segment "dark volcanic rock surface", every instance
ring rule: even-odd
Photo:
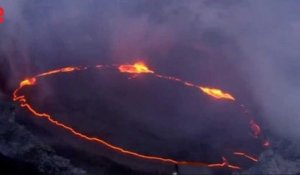
[[[14,108],[13,104],[1,102],[0,121],[0,160],[5,164],[1,164],[1,168],[0,173],[9,174],[39,174],[53,174],[76,175],[82,175],[86,174],[85,171],[75,167],[66,159],[57,155],[51,148],[47,146],[42,143],[28,131],[22,126],[14,122]]]
[[[97,165],[98,162],[94,162],[81,157],[86,157],[89,155],[73,155],[73,159],[78,159],[73,161],[80,165],[84,164],[91,164],[96,167],[96,170],[88,171],[73,166],[68,159],[57,155],[57,153],[50,147],[41,142],[38,137],[36,137],[23,126],[15,122],[15,107],[13,103],[5,102],[0,102],[0,168],[0,174],[10,175],[23,174],[67,175],[103,174],[112,175],[162,175],[162,173],[149,173],[136,171],[105,158]],[[75,151],[69,150],[70,154],[75,153]]]

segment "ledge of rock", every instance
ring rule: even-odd
[[[13,109],[15,108],[13,104],[8,102],[0,102],[0,154],[1,168],[3,164],[6,169],[0,170],[0,174],[4,173],[5,174],[46,174],[69,175],[84,175],[87,173],[83,170],[75,167],[71,164],[69,160],[57,155],[56,155],[55,151],[40,141],[27,130],[25,128],[14,121],[15,114]]]

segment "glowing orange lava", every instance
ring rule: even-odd
[[[205,93],[217,99],[223,99],[232,100],[234,101],[235,99],[231,94],[223,92],[222,90],[214,88],[202,87],[200,86],[199,88]]]
[[[81,70],[81,68],[77,67],[64,67],[64,68],[53,70],[37,75],[37,77],[40,77],[54,74],[66,72],[73,72],[77,70]]]
[[[57,69],[42,73],[35,76],[31,78],[26,79],[20,82],[20,86],[14,91],[13,96],[13,100],[19,102],[21,107],[25,108],[35,116],[41,118],[45,118],[51,123],[65,130],[82,139],[93,142],[98,143],[119,153],[142,159],[149,160],[178,165],[203,166],[213,168],[222,168],[226,167],[235,170],[241,169],[241,167],[237,165],[230,164],[226,158],[222,157],[223,162],[217,163],[210,163],[200,162],[186,161],[176,160],[159,156],[149,155],[144,154],[133,151],[128,150],[118,146],[112,144],[98,137],[92,136],[82,133],[74,128],[57,120],[51,115],[46,113],[40,112],[33,108],[32,105],[27,102],[28,101],[25,95],[21,95],[20,93],[23,88],[35,85],[37,84],[37,79],[41,77],[46,77],[55,74],[72,72],[77,71],[83,71],[88,69],[88,67],[64,67],[66,68]],[[212,89],[204,87],[200,87],[192,83],[184,81],[178,78],[164,75],[156,74],[151,70],[143,63],[137,63],[133,65],[121,65],[116,68],[122,73],[129,73],[133,74],[148,73],[154,74],[155,77],[173,81],[178,82],[185,86],[196,88],[200,88],[205,93],[218,99],[222,99],[235,100],[233,96],[218,89]],[[251,120],[251,128],[255,131],[255,135],[258,137],[261,130],[257,123]],[[234,152],[235,155],[242,156],[247,158],[255,162],[259,161],[252,156],[242,152]],[[98,69],[100,68],[115,67],[113,66],[101,65],[97,65],[94,67]]]
[[[33,85],[36,83],[36,78],[29,78],[27,79],[26,79],[20,82],[20,83],[19,87],[21,87]]]
[[[123,73],[139,74],[150,73],[154,73],[154,71],[150,70],[144,63],[140,62],[139,62],[137,63],[136,63],[132,65],[129,64],[121,65],[118,67],[119,71]]]
[[[253,156],[251,156],[243,152],[234,152],[234,155],[242,156],[246,158],[255,162],[258,162],[258,158],[256,158]]]
[[[241,167],[229,164],[229,163],[225,157],[222,157],[223,161],[222,163],[217,163],[208,165],[208,167],[226,167],[237,170],[241,169]]]

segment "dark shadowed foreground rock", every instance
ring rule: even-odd
[[[124,175],[162,175],[166,173],[151,172],[140,172],[114,162],[106,158],[101,158],[100,161],[91,165],[97,167],[95,170],[90,170],[86,171],[75,167],[70,163],[70,160],[57,155],[55,151],[47,145],[43,143],[23,126],[19,124],[14,120],[15,114],[15,108],[14,104],[7,102],[0,102],[0,175],[5,174],[6,175],[10,174],[14,175],[19,174],[27,174],[60,175],[83,175],[87,174]],[[87,161],[81,157],[88,156],[87,153],[73,155],[71,160],[78,159],[76,162],[85,168],[83,161]],[[71,149],[67,152],[74,153]]]
[[[53,149],[44,144],[21,125],[15,122],[14,117],[14,105],[7,102],[0,102],[0,162],[1,166],[0,170],[0,174],[39,174],[74,175],[81,175],[88,174],[84,170],[74,167],[69,160],[57,155]],[[233,172],[234,175],[259,174],[277,174],[300,175],[300,140],[279,138],[274,136],[272,139],[272,147],[264,152],[260,156],[260,162],[251,168],[248,169],[241,172]],[[109,160],[105,160],[106,164],[101,171],[104,174],[110,174],[117,175],[122,174],[139,175],[143,174],[152,175],[151,173],[146,173],[136,172],[120,165],[114,163]],[[211,172],[207,172],[209,175]]]
[[[69,160],[62,157],[56,155],[54,151],[49,147],[42,143],[28,131],[23,127],[14,121],[14,108],[13,104],[2,102],[0,102],[0,150],[1,160],[7,164],[8,162],[13,165],[7,165],[6,169],[12,167],[13,169],[8,172],[5,172],[3,165],[0,173],[18,173],[24,174],[35,173],[45,174],[78,175],[82,175],[86,174],[85,171],[75,167],[71,164]],[[19,171],[13,170],[18,168],[21,167]]]

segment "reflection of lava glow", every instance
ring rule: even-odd
[[[202,87],[199,88],[205,93],[217,99],[222,99],[235,100],[235,99],[231,94],[223,92],[222,90],[214,88]]]
[[[132,65],[120,65],[118,68],[120,72],[127,73],[135,74],[148,73],[154,73],[154,71],[150,70],[144,63],[140,62],[139,62]]]
[[[13,94],[13,100],[19,102],[21,107],[25,108],[33,114],[34,116],[46,119],[53,124],[65,130],[82,139],[89,141],[98,143],[119,153],[138,158],[148,160],[156,161],[164,163],[174,164],[179,165],[202,166],[213,168],[229,168],[235,170],[241,169],[241,167],[237,165],[230,164],[226,158],[222,156],[222,162],[211,163],[176,160],[159,156],[147,155],[133,151],[128,150],[124,148],[114,145],[98,137],[92,136],[87,135],[82,133],[74,128],[57,120],[51,115],[46,113],[40,112],[33,108],[31,104],[28,103],[25,95],[20,95],[19,93],[23,88],[37,84],[37,79],[41,77],[46,77],[50,75],[70,72],[87,70],[89,67],[67,67],[59,69],[53,70],[39,74],[31,78],[21,81],[19,88],[16,89]],[[158,78],[172,81],[177,82],[187,87],[198,89],[200,88],[205,94],[213,97],[217,99],[234,100],[236,99],[233,96],[218,89],[210,89],[205,87],[199,86],[190,82],[187,82],[179,78],[157,74],[153,71],[148,68],[145,64],[141,63],[137,63],[133,65],[121,65],[116,67],[115,65],[110,66],[106,65],[96,65],[95,68],[115,68],[122,73],[142,74],[145,73],[152,75]],[[250,129],[254,134],[255,138],[257,139],[262,136],[260,126],[251,119],[250,122]],[[258,159],[245,153],[241,152],[234,152],[231,154],[238,156],[249,159],[254,162],[258,162]],[[263,145],[267,146],[271,145],[268,140],[267,143],[265,138]],[[237,104],[245,109],[244,105]]]

